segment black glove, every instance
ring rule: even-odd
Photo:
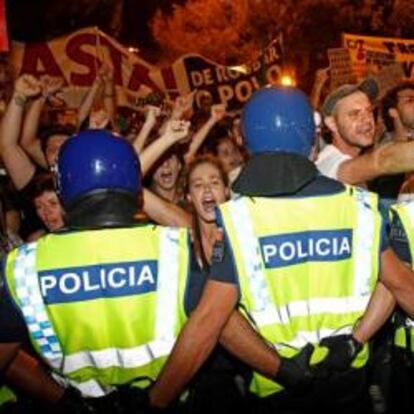
[[[150,387],[144,388],[140,388],[129,385],[122,386],[118,386],[117,392],[120,403],[124,410],[123,412],[126,414],[134,413],[147,414],[151,414],[164,413],[167,411],[162,409],[154,407],[150,405],[149,394]]]
[[[79,391],[73,387],[68,387],[65,391],[62,397],[56,405],[54,410],[60,414],[94,414],[95,411],[90,404],[88,404]]]
[[[353,361],[364,346],[352,336],[353,335],[340,335],[323,338],[319,345],[329,349],[329,353],[324,360],[314,366],[315,375],[320,376],[324,376],[334,372],[344,371],[350,368]]]
[[[308,343],[294,358],[281,358],[281,364],[274,378],[275,381],[285,387],[287,391],[305,392],[308,388],[309,389],[313,379],[312,371],[309,362],[313,352],[314,348],[312,344]]]

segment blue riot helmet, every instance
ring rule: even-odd
[[[105,130],[85,130],[67,140],[62,146],[59,153],[56,166],[56,183],[58,193],[65,208],[71,207],[77,201],[89,195],[100,194],[107,192],[117,192],[126,194],[136,198],[141,190],[141,174],[139,160],[131,144],[124,139]]]
[[[252,155],[265,152],[283,152],[292,153],[308,157],[314,144],[315,132],[314,116],[312,107],[306,95],[300,89],[289,87],[266,87],[254,93],[244,107],[241,118],[241,126],[247,148]]]

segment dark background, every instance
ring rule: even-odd
[[[40,41],[57,37],[83,27],[96,26],[110,35],[114,36],[125,45],[137,47],[146,51],[156,50],[156,46],[153,41],[148,23],[150,19],[158,8],[169,11],[174,3],[183,3],[183,0],[174,1],[170,0],[32,0],[6,0],[6,6],[9,35],[11,39],[27,42]],[[114,23],[115,8],[122,4],[122,13]]]

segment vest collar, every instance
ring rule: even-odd
[[[253,155],[245,165],[232,187],[234,192],[249,196],[274,196],[295,194],[315,179],[318,175],[318,171],[314,163],[302,156],[296,154],[280,152],[268,152],[254,155]]]

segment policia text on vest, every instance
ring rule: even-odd
[[[276,268],[289,266],[310,261],[318,262],[325,261],[337,261],[346,259],[351,257],[352,251],[352,229],[339,229],[337,230],[324,230],[299,232],[279,235],[275,235],[259,238],[262,253],[266,268]]]
[[[46,304],[52,304],[83,301],[92,299],[118,297],[148,293],[156,290],[157,282],[158,266],[156,260],[148,260],[123,263],[115,263],[59,269],[48,270],[39,272],[40,287]]]

